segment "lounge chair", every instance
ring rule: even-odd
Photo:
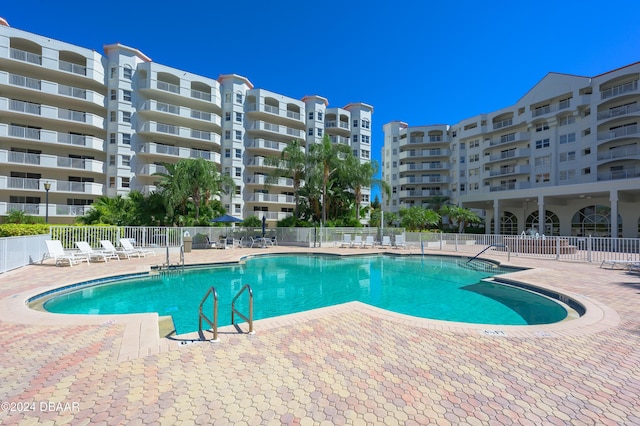
[[[340,245],[340,247],[351,247],[352,241],[351,234],[343,234],[343,239]]]
[[[137,253],[133,253],[128,251],[121,247],[116,248],[110,240],[101,240],[100,243],[103,248],[103,252],[108,253],[112,256],[114,254],[120,258],[126,257],[128,260],[133,255],[137,255]]]
[[[603,268],[604,264],[611,265],[610,269],[614,269],[619,265],[624,269],[629,269],[632,265],[636,265],[640,263],[639,261],[631,260],[603,260],[599,268]]]
[[[149,249],[145,249],[141,247],[134,247],[130,240],[126,238],[121,238],[119,241],[121,246],[127,251],[136,254],[137,252],[138,257],[145,257],[148,255],[156,255],[155,251]]]
[[[395,237],[394,246],[397,248],[406,248],[405,238],[404,235],[396,235]]]
[[[362,247],[363,243],[362,238],[361,236],[355,236],[352,242],[351,243],[350,247]]]
[[[114,258],[120,261],[120,257],[116,254],[109,252],[101,250],[95,250],[85,241],[77,241],[75,243],[78,248],[80,253],[89,257],[89,260],[101,260],[107,263],[110,258]]]
[[[53,258],[56,266],[61,266],[66,263],[70,266],[85,261],[89,264],[89,257],[78,252],[65,251],[60,240],[44,240],[47,247],[47,252],[43,256],[41,263],[48,258]]]
[[[362,248],[374,248],[375,246],[375,244],[374,237],[370,235],[371,236],[367,236],[363,244],[362,243]]]
[[[386,247],[390,248],[391,246],[391,241],[390,236],[383,236],[380,245],[380,247]]]

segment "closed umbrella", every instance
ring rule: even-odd
[[[262,221],[262,237],[265,238],[266,232],[266,218],[267,217],[263,216]]]

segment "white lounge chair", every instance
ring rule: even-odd
[[[89,257],[83,254],[64,250],[60,240],[44,240],[47,247],[47,252],[43,256],[41,263],[48,258],[53,258],[56,266],[61,266],[66,263],[70,266],[85,261],[89,264]]]
[[[123,257],[130,259],[131,255],[136,255],[138,254],[128,252],[122,248],[116,248],[110,240],[101,240],[100,242],[104,252],[110,254],[114,254],[120,258]]]
[[[141,247],[134,247],[130,240],[126,238],[121,238],[119,241],[121,246],[128,252],[135,254],[139,257],[145,257],[148,255],[156,255],[155,251],[149,249],[145,249]]]
[[[88,256],[90,260],[101,260],[108,263],[108,259],[113,258],[120,260],[119,256],[110,252],[99,250],[95,250],[85,241],[77,241],[75,243],[79,250],[79,252],[86,256]]]
[[[380,245],[380,247],[391,247],[391,241],[390,236],[383,236]]]
[[[375,244],[374,237],[370,235],[368,236],[367,236],[363,244],[362,243],[362,248],[374,248],[375,246]]]
[[[351,234],[344,234],[343,237],[343,239],[340,245],[340,247],[351,247],[352,241]]]
[[[396,235],[395,237],[394,246],[397,248],[406,248],[405,238],[404,235]]]
[[[633,265],[637,265],[640,263],[639,261],[631,260],[603,260],[599,268],[603,268],[604,264],[611,265],[610,269],[614,269],[619,265],[624,269],[628,269]]]
[[[363,243],[362,238],[361,236],[355,236],[352,242],[351,243],[350,247],[362,247]]]

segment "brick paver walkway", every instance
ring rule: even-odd
[[[220,343],[197,342],[183,345],[157,337],[157,320],[153,314],[99,317],[52,315],[25,308],[24,300],[42,288],[116,274],[148,270],[149,265],[163,262],[160,257],[68,267],[33,265],[0,276],[0,396],[2,424],[190,424],[526,424],[640,424],[640,275],[623,271],[598,269],[598,265],[512,258],[511,264],[536,268],[514,274],[520,280],[558,289],[585,303],[590,313],[585,317],[549,327],[488,327],[501,333],[482,333],[485,327],[408,318],[355,303],[255,323],[256,335],[240,334],[228,327],[221,332]],[[186,255],[187,264],[236,259],[255,250],[198,250]],[[301,249],[281,247],[266,250],[305,251]]]

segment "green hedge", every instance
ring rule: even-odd
[[[49,234],[49,229],[50,225],[44,224],[2,224],[0,227],[0,237],[6,237],[23,236],[34,235]]]

